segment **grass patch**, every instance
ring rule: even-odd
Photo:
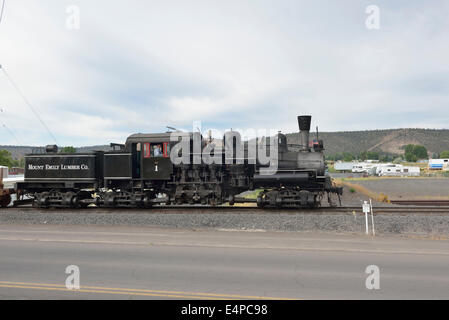
[[[335,185],[340,186],[344,186],[348,187],[350,192],[353,193],[355,192],[368,196],[368,197],[377,201],[388,203],[390,202],[387,195],[382,193],[379,194],[370,190],[367,188],[359,184],[353,183],[350,182],[345,179],[334,179],[334,181]]]

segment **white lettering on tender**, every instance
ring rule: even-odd
[[[29,169],[27,170],[89,170],[89,166],[85,164],[77,165],[63,165],[65,164],[59,165],[49,165],[51,164],[40,165],[28,164],[27,168]]]
[[[61,169],[64,170],[80,170],[80,165],[61,165]]]
[[[29,164],[28,166],[28,170],[43,170],[44,168],[44,166],[42,165],[37,165]]]

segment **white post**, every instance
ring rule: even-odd
[[[368,225],[368,215],[366,211],[365,213],[366,227],[366,234],[368,235],[369,234]]]
[[[369,232],[368,219],[368,214],[370,210],[369,203],[368,205],[367,201],[364,201],[363,206],[363,212],[365,213],[366,229],[366,233],[368,236]]]
[[[371,216],[372,224],[373,236],[375,236],[375,232],[374,221],[373,215],[372,202],[370,198],[370,202]]]

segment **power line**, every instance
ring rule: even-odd
[[[5,125],[7,124],[2,123],[4,122],[0,120],[0,123],[9,133],[16,141],[20,146],[20,142],[16,136],[11,129],[10,129]]]
[[[2,6],[0,14],[0,23],[1,23],[3,15],[3,14],[5,3],[6,0],[3,0]]]
[[[57,145],[57,141],[55,137],[43,120],[28,100],[20,89],[15,83],[6,71],[4,67],[0,64],[0,68],[3,72],[9,81],[19,94],[27,105],[35,115],[40,122],[44,127],[55,142]]]
[[[13,131],[13,130],[8,128],[5,123],[1,120],[0,119],[0,123],[10,134],[17,142],[20,146],[20,142],[19,140]],[[0,113],[3,113],[3,109],[1,107],[0,109]]]

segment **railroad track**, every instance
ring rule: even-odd
[[[393,204],[401,205],[405,205],[410,206],[408,205],[417,206],[449,206],[449,200],[391,200],[389,201]]]
[[[137,208],[106,208],[90,207],[83,209],[59,208],[48,208],[50,209],[35,208],[31,206],[25,206],[21,207],[9,207],[1,211],[12,213],[12,212],[30,212],[34,211],[38,212],[59,213],[57,212],[72,213],[124,213],[159,214],[172,214],[201,213],[208,214],[212,213],[223,214],[229,213],[262,214],[352,214],[362,214],[362,210],[361,206],[323,207],[315,209],[291,208],[285,208],[281,209],[275,208],[260,208],[253,206],[218,206],[214,207],[208,206],[155,206],[152,208],[141,209]],[[411,214],[415,213],[424,214],[449,214],[449,206],[438,205],[440,206],[406,205],[408,206],[373,206],[374,215],[381,214]]]

